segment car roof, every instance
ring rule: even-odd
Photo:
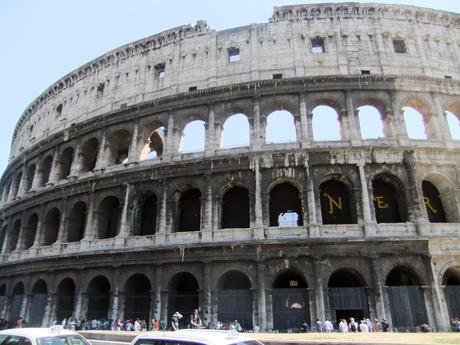
[[[217,344],[222,345],[229,344],[233,344],[244,341],[255,340],[235,331],[210,330],[196,329],[184,329],[173,332],[159,332],[140,335],[134,340],[143,339],[157,339],[180,340],[193,341],[208,344]]]
[[[49,328],[13,328],[9,329],[0,331],[0,335],[25,336],[23,337],[45,337],[49,336],[68,335],[74,335],[79,333],[66,330],[53,330]]]

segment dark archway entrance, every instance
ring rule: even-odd
[[[9,317],[9,321],[14,321],[18,319],[19,318],[23,302],[24,294],[24,286],[22,282],[16,284],[13,290],[13,291],[10,310]]]
[[[443,283],[446,302],[448,307],[449,315],[451,319],[460,318],[460,267],[454,267],[447,270],[444,274],[442,283]]]
[[[275,279],[272,292],[273,308],[273,325],[275,330],[282,331],[298,331],[305,320],[310,325],[310,320],[309,303],[307,285],[302,276],[290,270],[281,274]]]
[[[393,327],[400,332],[409,330],[414,331],[416,327],[424,324],[428,324],[427,314],[424,296],[419,278],[409,269],[405,267],[395,267],[388,275],[386,281],[388,288],[388,294],[392,319]]]
[[[42,324],[45,311],[48,300],[47,291],[47,286],[44,280],[39,280],[34,286],[32,292],[30,307],[28,323],[29,327],[30,326],[40,327]]]
[[[88,287],[87,293],[88,295],[88,306],[87,319],[91,320],[94,319],[104,319],[108,318],[110,295],[110,284],[106,277],[98,276],[91,281]]]
[[[328,288],[331,316],[337,324],[343,319],[349,320],[352,317],[358,321],[365,317],[369,317],[369,311],[368,300],[365,288],[366,285],[364,280],[360,274],[350,269],[339,269],[332,274],[329,280]]]
[[[68,318],[69,316],[73,315],[73,311],[75,298],[75,285],[72,279],[68,278],[64,278],[60,283],[57,289],[56,312],[56,320],[60,323],[64,318]]]
[[[253,312],[253,304],[252,299],[251,284],[247,276],[241,272],[237,271],[229,271],[221,277],[219,282],[218,303],[218,320],[225,323],[237,320],[245,330],[253,328],[252,316]]]
[[[224,195],[222,201],[222,228],[249,228],[250,224],[249,217],[249,193],[247,189],[239,186],[236,186],[229,189]]]
[[[126,283],[124,291],[125,291],[125,320],[127,319],[136,320],[137,318],[140,320],[145,320],[149,325],[150,313],[150,306],[151,302],[150,295],[151,286],[150,282],[146,276],[142,274],[136,274],[131,276]]]
[[[180,321],[180,328],[184,328],[188,325],[190,317],[194,309],[198,309],[199,305],[199,294],[198,296],[199,285],[195,277],[189,273],[183,272],[175,275],[171,280],[168,286],[168,322],[171,322],[172,315],[177,311],[184,316]]]

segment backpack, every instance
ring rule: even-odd
[[[352,332],[356,332],[357,330],[356,325],[353,321],[350,326],[350,328]]]

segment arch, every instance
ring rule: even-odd
[[[407,215],[406,204],[405,200],[406,200],[404,192],[399,181],[394,176],[384,175],[379,175],[374,178],[372,182],[373,194],[373,199],[376,219],[377,223],[394,223],[405,222]]]
[[[249,228],[250,226],[249,211],[250,213],[249,204],[249,192],[247,188],[240,186],[234,186],[228,189],[227,189],[222,199],[222,228]]]
[[[125,284],[124,290],[125,296],[125,304],[124,319],[129,319],[133,320],[137,319],[142,320],[150,320],[150,308],[151,302],[150,293],[152,288],[149,279],[145,275],[141,274],[134,274],[129,278]]]
[[[32,188],[33,182],[35,176],[36,168],[35,164],[30,164],[27,169],[26,178],[26,183],[25,190],[28,191]]]
[[[66,318],[74,314],[74,308],[76,288],[74,281],[70,278],[64,278],[59,284],[56,291],[57,296],[56,297],[56,318],[59,322],[65,318]]]
[[[42,323],[48,301],[48,294],[47,296],[48,291],[46,282],[42,278],[34,284],[31,297],[29,314],[28,325],[33,326],[40,327]]]
[[[409,106],[406,106],[402,108],[408,136],[411,139],[427,140],[429,137],[427,130],[427,120],[426,116],[421,113],[420,111],[413,107]]]
[[[346,268],[340,268],[333,272],[329,278],[328,285],[329,301],[332,319],[338,323],[340,320],[353,318],[356,320],[361,320],[364,318],[369,317],[369,305],[366,290],[366,283],[360,273],[352,269]]]
[[[334,141],[342,139],[341,130],[341,123],[339,115],[336,109],[328,105],[318,105],[313,109],[312,114],[312,121],[313,137],[315,141],[329,141],[334,140]]]
[[[200,220],[201,222],[201,193],[197,188],[192,188],[182,193],[178,204],[179,220],[178,228],[178,232],[187,231],[199,231],[201,227]]]
[[[114,196],[108,196],[103,199],[99,205],[98,209],[99,211],[98,216],[97,227],[98,239],[114,238],[118,233],[120,213],[120,204],[118,199]]]
[[[21,311],[24,298],[25,288],[24,290],[24,285],[22,282],[18,282],[14,287],[13,289],[11,302],[9,316],[8,320],[16,320],[21,316],[20,313]]]
[[[81,148],[80,152],[81,158],[81,172],[86,172],[94,170],[96,166],[97,158],[99,150],[99,142],[97,138],[94,137],[89,139],[85,142]]]
[[[197,309],[199,305],[199,285],[195,276],[187,272],[180,272],[172,277],[168,284],[168,320],[171,320],[173,314],[177,311],[184,316],[190,314],[192,310]],[[188,321],[186,316],[179,321],[181,329],[182,328],[187,325]]]
[[[418,326],[424,324],[428,324],[427,314],[423,291],[421,286],[422,282],[419,276],[410,268],[406,266],[396,266],[387,274],[386,282],[392,318],[393,327],[399,331],[414,330]]]
[[[290,183],[285,182],[276,185],[270,190],[269,199],[269,212],[270,226],[288,227],[297,226],[303,226],[303,214],[300,193],[298,189]]]
[[[41,170],[41,175],[40,186],[44,186],[45,184],[49,182],[50,175],[52,166],[53,158],[51,155],[48,155],[42,162],[40,170]]]
[[[67,222],[67,235],[66,242],[76,242],[82,240],[84,237],[87,218],[87,207],[84,201],[80,201],[76,202],[70,211]]]
[[[362,139],[377,139],[385,137],[384,130],[385,126],[384,125],[383,116],[377,108],[371,105],[364,105],[358,108],[358,115],[360,126]]]
[[[442,201],[440,197],[440,194],[438,190],[431,182],[424,180],[422,183],[423,199],[426,209],[428,216],[430,222],[435,223],[442,223],[446,222],[446,219]]]
[[[130,139],[131,135],[129,131],[122,129],[120,129],[111,134],[109,138],[110,149],[110,153],[109,164],[124,164],[128,162]]]
[[[98,276],[93,278],[89,284],[87,289],[88,299],[88,305],[87,318],[88,320],[99,319],[107,319],[108,317],[109,306],[111,286],[107,278],[103,276]]]
[[[296,130],[294,117],[292,113],[287,110],[276,110],[268,115],[266,119],[267,124],[266,125],[265,133],[266,143],[268,144],[273,143],[277,143],[296,142]]]
[[[60,224],[61,216],[60,211],[55,207],[49,210],[45,218],[44,224],[43,235],[42,245],[51,245],[57,241]]]
[[[356,223],[356,209],[351,206],[357,204],[352,201],[352,195],[349,191],[349,189],[345,183],[334,179],[330,179],[320,184],[319,188],[322,218],[323,224],[352,224]]]
[[[447,121],[451,137],[454,140],[460,140],[460,121],[459,116],[449,111],[445,111]]]
[[[194,120],[187,123],[182,131],[182,135],[179,147],[179,152],[185,153],[198,152],[204,151],[205,147],[205,122],[201,120]]]
[[[12,252],[17,249],[18,245],[18,241],[21,228],[21,222],[18,218],[13,224],[8,237],[7,252],[8,253]]]
[[[156,230],[157,216],[158,202],[157,198],[155,194],[151,194],[144,197],[142,201],[141,208],[142,209],[141,213],[141,217],[139,233],[140,236],[151,235],[155,234]]]
[[[290,269],[278,274],[274,281],[273,286],[272,295],[273,321],[274,329],[282,331],[286,331],[299,328],[301,324],[306,321],[310,325],[310,320],[308,286],[303,276]]]
[[[442,280],[442,285],[444,285],[444,292],[449,314],[451,319],[458,318],[460,314],[460,266],[455,266],[447,269],[443,275]]]
[[[234,270],[230,270],[221,276],[218,282],[219,291],[218,292],[218,319],[225,323],[238,320],[243,329],[252,329],[252,312],[253,314],[252,302],[251,283],[248,277],[240,271]]]
[[[38,222],[38,215],[35,213],[28,218],[26,225],[24,229],[24,249],[26,249],[30,248],[34,244],[37,230]]]
[[[61,154],[59,165],[60,166],[59,173],[59,179],[63,179],[69,176],[71,172],[71,168],[74,157],[74,149],[71,147],[66,147]]]
[[[250,128],[248,119],[246,115],[241,113],[231,115],[226,119],[223,125],[223,130],[220,147],[225,149],[239,147],[249,146],[250,142]]]

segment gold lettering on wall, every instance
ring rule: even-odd
[[[342,198],[340,197],[339,196],[337,202],[332,196],[327,193],[323,193],[323,196],[328,199],[329,207],[329,214],[333,214],[334,212],[334,206],[338,209],[342,210]]]
[[[390,208],[388,204],[384,202],[384,197],[382,196],[374,196],[373,199],[376,203],[377,208],[382,209]]]
[[[437,213],[437,209],[436,209],[432,206],[429,198],[424,196],[423,199],[423,200],[425,204],[432,212],[432,213],[436,214]]]

